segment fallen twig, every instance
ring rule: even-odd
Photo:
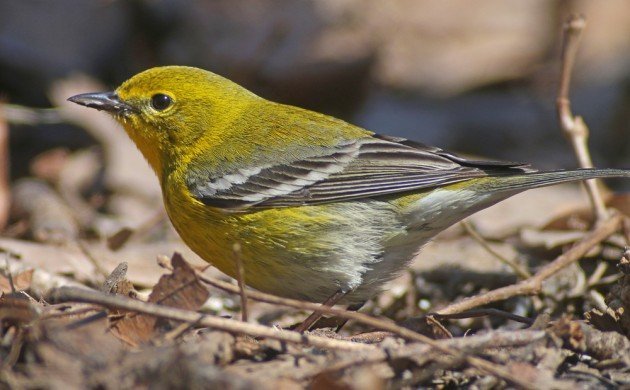
[[[533,324],[535,320],[530,318],[521,316],[508,312],[501,310],[490,308],[481,309],[469,310],[461,312],[450,314],[429,313],[427,316],[432,316],[439,320],[463,319],[480,317],[487,316],[494,316],[522,323],[529,325]]]
[[[582,32],[586,25],[585,17],[572,15],[564,25],[564,29],[562,53],[562,66],[559,89],[556,103],[559,122],[563,133],[571,143],[581,168],[592,168],[593,166],[588,147],[589,129],[581,117],[572,114],[569,95],[571,76],[574,63]],[[608,213],[595,179],[585,180],[585,186],[598,224],[608,218]]]
[[[532,277],[515,284],[489,291],[460,301],[447,306],[437,311],[441,315],[447,315],[457,313],[497,301],[502,300],[521,295],[530,295],[537,294],[541,290],[543,281],[544,281],[565,267],[581,258],[593,247],[615,232],[620,228],[622,220],[622,215],[616,214],[609,219],[603,222],[594,230],[585,236],[570,249],[542,268]]]
[[[238,242],[233,245],[233,252],[237,273],[237,281],[239,290],[239,294],[241,299],[241,320],[246,323],[248,319],[247,300],[247,294],[245,288],[245,275],[244,266],[241,257],[241,246]]]
[[[9,157],[9,128],[6,116],[6,106],[0,103],[0,229],[4,229],[9,219],[9,212],[11,199],[9,185],[9,166],[10,162]]]
[[[63,123],[64,119],[59,109],[53,108],[43,109],[39,108],[35,108],[12,104],[5,104],[3,110],[7,121],[12,124],[31,125],[54,124]]]
[[[491,247],[483,236],[480,235],[472,224],[464,219],[461,223],[464,228],[469,235],[476,241],[488,252],[500,261],[510,267],[521,279],[525,279],[531,277],[531,273],[526,269],[522,267],[514,261],[505,257]]]
[[[246,334],[256,337],[264,337],[294,343],[311,345],[316,347],[345,350],[362,350],[375,349],[375,347],[351,342],[310,335],[304,335],[290,331],[280,331],[263,325],[251,324],[224,318],[202,314],[193,311],[179,309],[133,299],[121,296],[104,294],[100,292],[84,289],[68,287],[62,287],[51,290],[50,298],[56,302],[79,302],[97,304],[112,309],[125,310],[162,318],[178,321],[198,324],[203,326],[226,331],[231,333]]]

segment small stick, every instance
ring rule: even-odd
[[[586,25],[585,17],[572,15],[563,26],[562,66],[558,94],[556,101],[556,105],[559,122],[562,131],[571,143],[581,168],[592,168],[593,166],[588,147],[589,129],[581,117],[573,115],[569,95],[571,76],[582,32]],[[595,179],[585,180],[585,187],[597,221],[599,224],[608,218],[608,213]]]
[[[16,291],[12,274],[10,267],[9,260],[9,256],[6,252],[5,254],[6,270],[6,276],[8,280],[10,285],[11,293],[15,293]]]
[[[148,315],[182,322],[199,324],[201,326],[213,328],[233,333],[239,333],[251,335],[255,337],[264,337],[292,343],[306,344],[321,348],[326,348],[342,350],[375,350],[375,347],[341,340],[336,340],[318,336],[304,335],[290,331],[279,331],[273,328],[256,324],[251,324],[220,317],[201,314],[194,311],[179,309],[133,299],[117,295],[111,295],[87,289],[70,287],[60,287],[51,290],[50,297],[57,302],[66,302],[71,301],[96,304],[112,309],[125,310]]]
[[[247,298],[247,294],[245,290],[245,275],[244,267],[241,256],[242,249],[240,243],[233,243],[233,253],[236,265],[237,273],[237,279],[240,297],[241,299],[241,319],[244,323],[248,321]]]
[[[492,316],[501,317],[505,319],[511,320],[529,325],[533,325],[534,320],[530,318],[521,316],[505,311],[497,309],[489,308],[482,309],[469,310],[457,313],[451,314],[446,315],[437,313],[430,313],[426,316],[432,316],[439,320],[444,320],[473,318],[487,316]]]
[[[425,317],[426,323],[432,328],[433,332],[433,336],[436,338],[443,339],[445,338],[452,339],[453,337],[452,333],[436,318],[437,317],[430,314]]]
[[[623,226],[622,230],[626,243],[627,246],[630,245],[630,218],[626,217],[623,221]]]
[[[597,265],[596,269],[592,272],[586,284],[588,287],[592,287],[598,283],[604,275],[608,269],[608,263],[601,261],[597,264]]]
[[[76,246],[82,254],[86,256],[86,257],[92,264],[95,268],[95,271],[102,277],[106,279],[111,273],[106,269],[92,252],[85,241],[79,238],[75,239]]]
[[[484,237],[481,236],[473,225],[464,219],[461,223],[464,228],[469,235],[476,241],[488,252],[496,258],[501,262],[508,266],[522,279],[526,279],[531,277],[531,273],[527,270],[522,267],[514,261],[505,257],[491,247]]]
[[[523,295],[530,295],[537,294],[542,288],[542,283],[557,272],[583,257],[590,249],[614,233],[620,228],[622,220],[622,215],[616,214],[609,219],[604,221],[591,232],[585,236],[570,249],[542,268],[532,277],[515,284],[482,293],[447,306],[436,312],[441,315],[448,315],[461,312],[467,310],[493,302],[510,298],[514,296]]]
[[[10,166],[9,151],[9,127],[5,112],[6,106],[0,102],[0,229],[4,230],[9,220],[11,196],[9,186],[9,172]]]
[[[36,125],[47,124],[53,124],[64,123],[65,118],[61,114],[59,109],[55,108],[43,109],[35,108],[12,104],[4,104],[4,114],[8,122],[14,124]]]

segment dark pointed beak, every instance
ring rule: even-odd
[[[103,92],[101,93],[88,93],[76,95],[68,98],[68,101],[81,105],[99,110],[107,111],[113,113],[122,114],[126,112],[135,111],[133,107],[121,100],[115,92]]]

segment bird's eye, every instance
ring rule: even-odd
[[[154,95],[153,95],[151,99],[151,105],[154,109],[158,111],[162,111],[169,107],[172,103],[172,98],[167,95],[159,93]]]

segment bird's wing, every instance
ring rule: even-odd
[[[529,169],[524,165],[510,162],[468,160],[436,148],[403,139],[376,135],[372,137],[344,142],[317,155],[289,162],[241,169],[219,177],[191,176],[187,184],[193,196],[208,206],[235,210],[251,208],[285,207],[326,203],[379,196],[441,186],[473,178],[486,176],[490,174],[510,174],[521,173]]]

